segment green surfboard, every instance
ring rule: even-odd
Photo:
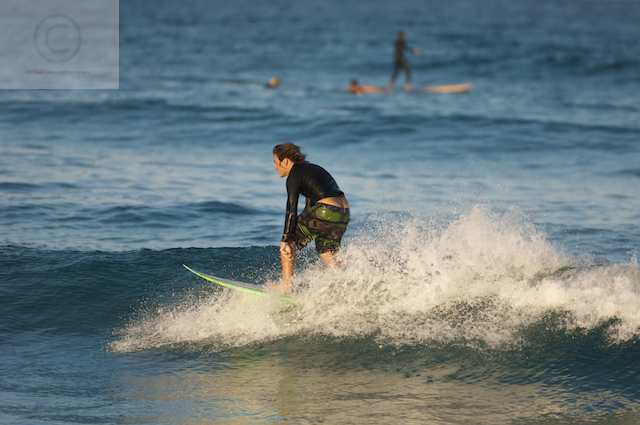
[[[212,276],[195,270],[183,264],[183,267],[197,276],[211,283],[230,289],[248,294],[256,297],[265,298],[277,299],[285,303],[294,305],[298,304],[292,296],[274,294],[266,291],[257,285]]]

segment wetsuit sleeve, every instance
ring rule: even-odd
[[[287,198],[286,211],[283,235],[281,240],[286,242],[292,240],[295,233],[297,222],[297,207],[300,190],[300,183],[298,178],[294,175],[290,175],[287,179],[286,188],[287,186]]]

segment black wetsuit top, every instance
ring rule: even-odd
[[[406,61],[405,54],[405,50],[408,48],[406,40],[402,38],[397,38],[394,44],[394,59],[396,63]]]
[[[319,166],[308,162],[296,163],[291,169],[286,182],[287,194],[287,200],[285,221],[282,241],[288,241],[295,233],[297,221],[297,206],[300,193],[306,197],[306,207],[314,206],[318,200],[329,197],[338,197],[344,195],[334,179],[326,170]]]

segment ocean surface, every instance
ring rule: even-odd
[[[8,425],[71,424],[637,424],[640,418],[640,2],[636,1],[346,1],[127,1],[120,4],[120,89],[116,91],[1,91],[0,101],[0,423]],[[183,263],[211,274],[261,284],[278,278],[278,242],[284,219],[285,187],[272,168],[271,147],[286,140],[300,144],[310,159],[331,171],[351,203],[352,219],[340,253],[345,271],[324,269],[312,247],[303,253],[295,280],[301,305],[288,311],[273,303],[208,286],[182,268]],[[470,82],[475,90],[459,95],[407,93],[400,89],[385,95],[351,96],[343,89],[353,77],[367,84],[386,85],[391,71],[392,43],[399,29],[422,54],[409,56],[416,86]],[[275,74],[283,79],[279,90],[266,90],[263,83]]]

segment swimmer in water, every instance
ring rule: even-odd
[[[369,85],[363,85],[359,84],[357,80],[353,79],[347,87],[347,92],[353,94],[363,94],[382,93],[386,92],[387,88],[377,86]]]
[[[274,89],[279,87],[281,83],[281,81],[279,77],[273,76],[266,82],[265,87],[265,88],[270,89]]]

